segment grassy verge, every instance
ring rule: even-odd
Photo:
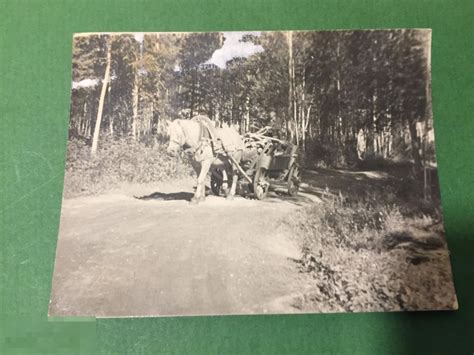
[[[64,197],[68,198],[76,196],[102,193],[114,188],[123,183],[149,183],[185,177],[191,174],[191,167],[180,159],[170,157],[166,152],[166,148],[163,144],[145,145],[130,138],[112,139],[105,138],[101,143],[101,147],[93,158],[90,154],[90,147],[82,141],[74,139],[69,140],[66,162]]]
[[[300,234],[303,257],[299,262],[301,271],[309,273],[314,277],[314,289],[296,300],[295,306],[304,310],[320,312],[341,312],[452,309],[457,307],[451,276],[449,255],[444,237],[442,224],[437,214],[414,213],[414,209],[402,208],[389,204],[382,195],[351,202],[341,198],[333,198],[300,211],[287,221]]]

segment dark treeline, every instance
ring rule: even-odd
[[[276,32],[244,35],[242,40],[261,46],[261,50],[245,58],[232,58],[223,69],[208,62],[215,51],[223,46],[226,37],[221,33],[204,33],[93,35],[75,37],[73,59],[73,89],[70,128],[70,136],[87,139],[94,153],[103,136],[131,137],[142,143],[164,138],[168,120],[202,114],[207,115],[219,125],[234,125],[242,134],[269,125],[279,129],[281,137],[298,144],[308,156],[323,159],[328,165],[343,166],[353,161],[376,158],[413,162],[420,169],[425,162],[434,161],[433,128],[431,113],[429,32],[417,30],[391,30],[386,31]]]

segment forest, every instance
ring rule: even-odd
[[[245,208],[253,200],[244,198],[234,201],[234,209],[220,208],[224,200],[214,196],[199,208],[209,211],[209,222],[232,220],[215,241],[230,232],[237,221],[265,221],[265,228],[257,233],[240,224],[239,234],[260,235],[280,228],[297,241],[303,257],[296,258],[300,271],[312,275],[314,290],[299,297],[296,308],[321,312],[379,310],[453,309],[457,307],[450,271],[449,256],[443,231],[435,153],[431,93],[430,30],[400,30],[289,31],[285,32],[141,33],[75,35],[73,44],[72,99],[64,196],[92,195],[89,200],[105,202],[102,193],[127,194],[130,206],[120,206],[128,227],[139,225],[138,220],[154,220],[156,211],[168,211],[168,198],[177,203],[192,191],[191,168],[186,160],[172,158],[166,152],[168,124],[173,120],[206,115],[218,126],[232,126],[243,135],[269,126],[277,136],[298,146],[302,171],[302,186],[296,202],[290,196],[273,193],[276,209],[262,211],[271,204]],[[137,201],[153,199],[148,215],[140,214],[132,224],[132,217]],[[101,214],[101,224],[116,225],[115,221]],[[158,228],[173,222],[160,221],[152,232],[158,234]],[[228,250],[228,243],[223,240],[219,251]],[[210,228],[204,239],[210,238],[215,228]],[[188,232],[194,231],[196,225],[188,224]],[[181,230],[186,227],[179,216]],[[245,217],[250,210],[253,218]]]
[[[346,167],[363,160],[378,159],[412,162],[419,173],[425,165],[434,164],[434,141],[430,85],[430,32],[421,30],[376,30],[370,31],[199,33],[120,34],[76,35],[74,39],[72,72],[73,82],[69,138],[83,140],[94,155],[105,139],[129,138],[144,144],[166,141],[166,127],[170,120],[202,114],[207,115],[219,126],[225,124],[236,126],[241,134],[267,126],[276,127],[281,137],[298,145],[306,158],[305,164],[322,163],[331,167]],[[225,47],[225,41],[233,35],[233,40],[256,48],[251,55],[231,57],[221,66],[209,61],[215,52]]]

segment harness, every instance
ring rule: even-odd
[[[197,147],[192,147],[185,143],[184,144],[180,141],[173,139],[170,141],[182,148],[186,155],[193,156],[196,161],[202,161],[202,155],[206,147],[210,147],[212,152],[212,156],[216,157],[220,154],[226,154],[224,147],[220,139],[216,135],[212,127],[210,127],[210,123],[206,119],[202,119],[199,115],[193,120],[199,123],[199,138]],[[181,130],[181,135],[184,136],[184,131],[179,121],[177,123]]]
[[[210,146],[213,152],[214,156],[216,156],[225,152],[225,150],[221,140],[218,138],[210,120],[204,116],[197,116],[193,119],[199,123],[200,134],[199,135],[200,139],[199,142],[200,142],[199,146]]]
[[[210,135],[204,124],[201,121],[197,120],[195,121],[199,123],[199,137],[198,144],[195,148],[186,143],[186,141],[183,145],[182,140],[175,139],[171,139],[170,141],[180,147],[184,152],[184,153],[190,157],[194,156],[194,160],[201,161],[201,156],[203,153],[205,147],[210,146],[212,147]],[[185,136],[183,128],[178,120],[177,124],[181,130],[179,139]]]

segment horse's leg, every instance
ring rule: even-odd
[[[228,178],[225,164],[222,169],[222,177],[223,179],[222,188],[227,194],[228,188]]]
[[[190,159],[190,162],[192,167],[196,174],[196,182],[199,177],[201,170],[201,164],[194,160],[195,159]],[[194,188],[194,191],[197,187],[198,186],[192,188]]]
[[[231,165],[232,169],[232,185],[229,193],[227,197],[230,201],[231,200],[234,198],[236,191],[237,182],[238,178],[238,170],[236,166],[235,166],[233,162]],[[235,157],[238,158],[235,160],[239,163],[241,159],[240,158],[237,154]]]
[[[232,200],[233,200],[236,192],[236,187],[238,178],[237,171],[236,169],[233,169],[232,174],[232,183],[230,191],[228,195],[227,194],[227,199]]]
[[[196,190],[194,196],[191,201],[191,203],[197,203],[205,200],[205,188],[204,184],[210,167],[211,165],[211,160],[204,160],[201,162],[201,166],[200,173],[197,180],[197,185]]]
[[[206,197],[206,184],[205,186],[206,179],[212,164],[212,159],[210,160],[204,160],[201,165],[201,172],[200,172],[198,184],[199,184],[201,190],[199,191],[201,192],[200,201],[204,201]]]
[[[192,159],[189,160],[191,160],[191,164],[196,174],[196,176],[199,176],[201,169],[201,164],[196,161]]]

